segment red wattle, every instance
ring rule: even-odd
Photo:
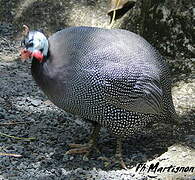
[[[39,51],[36,51],[32,53],[33,58],[34,57],[41,62],[42,62],[43,58],[44,58],[43,54]]]

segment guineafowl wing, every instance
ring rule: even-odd
[[[104,74],[104,77],[101,84],[104,93],[104,98],[107,102],[120,108],[125,109],[129,111],[150,114],[158,114],[162,112],[163,108],[163,94],[162,90],[161,85],[158,79],[158,76],[153,75],[142,72],[138,69],[131,70],[132,69],[127,67],[121,68],[120,66],[120,74],[118,74],[118,67],[114,68],[112,66],[112,70],[107,71],[107,75]],[[132,72],[127,73],[129,70]]]

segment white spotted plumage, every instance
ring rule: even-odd
[[[46,62],[42,65],[42,70],[40,75],[34,64],[32,68],[33,76],[41,88],[54,104],[68,112],[79,115],[84,118],[98,123],[110,130],[115,136],[126,137],[135,134],[143,129],[149,122],[159,121],[173,117],[175,113],[171,95],[171,84],[169,71],[163,59],[159,54],[149,43],[139,36],[130,32],[122,30],[110,30],[97,28],[83,27],[75,27],[66,29],[56,33],[49,38],[50,45],[49,50],[50,56]],[[45,79],[40,79],[43,74]],[[52,69],[49,75],[48,70]]]

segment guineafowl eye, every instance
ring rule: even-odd
[[[29,47],[33,47],[34,44],[33,44],[32,40],[30,41],[28,43],[27,42],[25,46],[28,50]]]

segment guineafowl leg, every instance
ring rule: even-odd
[[[71,149],[65,153],[68,154],[81,154],[85,153],[87,155],[94,149],[92,148],[98,149],[96,148],[97,138],[98,137],[101,127],[99,124],[95,123],[93,123],[94,128],[90,138],[89,142],[85,144],[69,144],[69,146],[73,149]]]
[[[101,160],[108,162],[107,163],[106,167],[112,167],[117,164],[120,164],[123,169],[127,169],[127,168],[123,160],[122,153],[122,140],[121,138],[117,138],[116,147],[116,151],[115,156],[109,159],[110,158],[102,157],[97,158]]]
[[[116,153],[115,155],[116,159],[122,167],[122,168],[127,169],[127,168],[123,160],[122,153],[122,139],[121,138],[117,138]]]

